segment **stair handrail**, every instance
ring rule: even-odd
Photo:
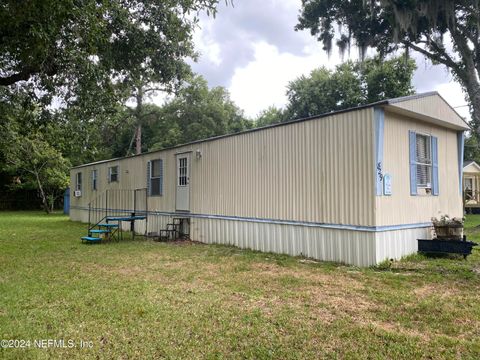
[[[137,189],[107,189],[105,190],[88,203],[88,229],[90,230],[98,225],[102,221],[111,215],[113,215],[114,209],[108,206],[111,201],[109,194],[113,192],[114,200],[118,203],[132,201],[131,207],[128,209],[121,209],[132,211],[136,214],[138,211],[146,215],[145,235],[147,234],[148,222],[148,193],[147,188],[139,188]],[[137,209],[137,196],[139,191],[144,192],[145,200],[145,209],[143,210]],[[103,211],[104,209],[104,215],[100,221],[96,221],[99,217],[96,217],[94,225],[92,227],[92,215]],[[102,209],[103,204],[104,208]]]

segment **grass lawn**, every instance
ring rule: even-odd
[[[31,349],[0,348],[0,358],[187,358],[250,358],[254,359],[383,358],[447,358],[480,359],[480,245],[466,261],[461,258],[432,258],[416,255],[399,262],[366,269],[309,261],[299,258],[241,250],[231,247],[194,244],[168,244],[139,240],[89,246],[80,243],[80,236],[85,234],[86,224],[70,222],[66,216],[26,212],[0,212],[0,339],[31,340]],[[33,340],[59,339],[75,341],[76,348],[33,348]],[[480,216],[468,216],[469,238],[480,241],[480,231],[473,228],[480,223]],[[92,348],[78,348],[80,340],[92,342]]]

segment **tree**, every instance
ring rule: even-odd
[[[41,104],[37,103],[34,97],[24,93],[13,93],[0,89],[0,135],[0,158],[3,172],[10,177],[18,178],[19,182],[12,186],[16,188],[27,189],[36,189],[44,209],[47,213],[51,211],[56,198],[61,195],[68,185],[68,174],[70,163],[61,153],[61,149],[68,146],[71,137],[64,133],[61,124],[51,117],[51,113],[42,108]]]
[[[157,149],[230,133],[238,132],[253,126],[251,122],[245,119],[242,111],[232,101],[227,90],[222,87],[209,88],[205,79],[200,76],[194,76],[180,88],[177,95],[163,106],[158,113],[157,121],[151,125],[153,133],[151,149]]]
[[[414,61],[401,58],[395,58],[382,62],[378,57],[361,62],[355,62],[349,61],[336,67],[334,72],[323,67],[312,71],[309,76],[302,76],[289,83],[287,92],[288,102],[286,112],[286,118],[301,118],[353,107],[386,99],[409,95],[413,93],[411,81],[415,67]]]
[[[353,39],[363,57],[368,47],[376,48],[381,56],[394,52],[401,48],[414,50],[425,56],[433,62],[445,65],[452,73],[466,92],[472,115],[472,124],[479,135],[480,128],[480,2],[468,0],[453,1],[449,0],[416,0],[410,1],[388,0],[353,0],[349,1],[333,0],[302,0],[302,6],[296,30],[307,29],[323,43],[324,48],[329,52],[335,39],[341,51],[345,51]],[[340,27],[340,31],[334,31],[337,23]]]
[[[18,89],[20,85],[36,96],[40,96],[45,105],[49,104],[54,96],[61,99],[63,107],[73,107],[98,111],[113,104],[123,104],[129,97],[137,102],[133,115],[137,123],[136,134],[137,152],[141,152],[141,134],[143,103],[148,93],[156,91],[172,91],[191,70],[184,59],[197,57],[193,47],[192,34],[198,20],[196,14],[201,11],[214,14],[218,0],[135,0],[113,1],[84,0],[80,1],[62,0],[30,0],[26,1],[6,0],[0,6],[0,85]],[[84,121],[91,121],[89,116]]]
[[[472,160],[478,162],[476,163],[480,163],[480,148],[478,140],[478,138],[472,134],[470,136],[466,137],[465,142],[465,148],[464,159],[467,160]]]
[[[8,142],[8,146],[4,146],[4,154],[6,163],[22,180],[21,185],[24,186],[31,184],[38,190],[44,209],[47,214],[52,211],[55,200],[69,184],[69,178],[67,175],[70,165],[68,161],[62,157],[61,153],[56,150],[42,139],[42,135],[37,133],[28,136],[23,136],[14,131],[4,132],[4,137]]]
[[[257,117],[255,121],[255,127],[261,127],[270,125],[282,122],[288,120],[286,117],[285,111],[274,106],[271,106],[266,109],[260,112]]]
[[[69,0],[30,0],[26,1],[6,0],[0,6],[0,31],[2,38],[0,45],[0,85],[7,86],[23,81],[32,80],[38,81],[42,84],[59,84],[69,86],[68,80],[73,80],[85,71],[90,75],[96,72],[102,77],[123,79],[125,70],[142,70],[146,72],[154,68],[162,68],[160,76],[165,84],[176,76],[179,66],[183,68],[183,57],[193,55],[191,38],[193,27],[197,19],[189,14],[204,10],[214,12],[218,0],[140,0],[108,1],[86,0],[73,2]]]

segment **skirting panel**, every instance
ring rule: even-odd
[[[393,259],[397,260],[403,257],[418,252],[418,246],[417,239],[430,239],[432,235],[431,232],[431,228],[425,227],[418,228],[378,232],[376,234],[376,260],[378,264],[384,260]]]
[[[249,222],[215,219],[202,219],[196,218],[191,220],[191,238],[206,243],[233,245],[242,248],[266,252],[281,253],[296,256],[300,255],[320,260],[344,263],[360,266],[369,266],[376,263],[375,242],[375,232],[369,232],[312,227]]]
[[[364,231],[295,225],[279,224],[193,217],[190,221],[190,239],[206,243],[232,245],[240,248],[299,256],[303,256],[323,261],[331,261],[364,267],[374,265],[389,259],[399,259],[404,256],[417,252],[417,238],[431,238],[431,230],[427,227],[386,231]],[[147,225],[147,232],[158,232],[171,222],[173,216],[149,213],[147,222],[139,221],[136,225],[136,232],[144,234]],[[70,209],[70,218],[75,221],[88,222],[88,210],[80,209]],[[129,230],[129,223],[124,223],[124,230]]]
[[[89,222],[88,221],[88,210],[78,209],[70,208],[69,216],[71,221],[77,221],[85,223]]]

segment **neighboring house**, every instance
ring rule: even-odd
[[[392,258],[396,259],[417,251],[417,239],[431,237],[431,217],[446,214],[459,217],[463,216],[462,189],[464,131],[468,129],[464,121],[438,93],[432,92],[387,100],[368,105],[199,141],[158,151],[82,165],[71,169],[71,189],[77,189],[77,196],[71,198],[70,216],[72,220],[88,222],[89,208],[102,212],[105,207],[127,213],[146,212],[148,223],[138,223],[137,231],[157,232],[179,214],[188,218],[191,238],[202,242],[228,244],[262,251],[307,256],[315,259],[367,266]],[[121,189],[136,189],[147,188],[147,196],[133,201],[120,198]],[[113,203],[109,201],[115,193],[117,198]]]
[[[465,161],[463,164],[463,187],[464,205],[467,211],[477,211],[476,209],[480,208],[480,166],[474,161]]]

